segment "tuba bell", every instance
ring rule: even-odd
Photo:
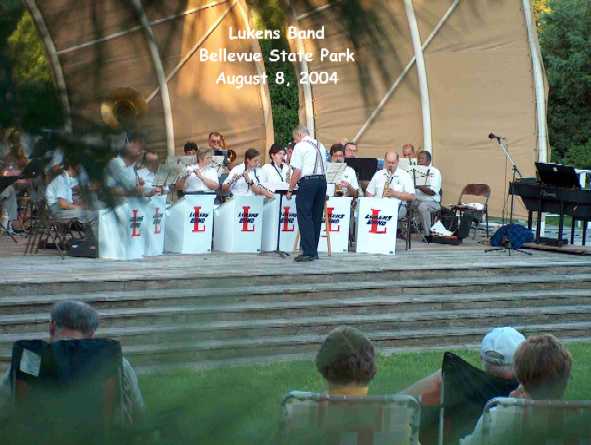
[[[100,107],[100,111],[103,122],[110,127],[114,129],[123,128],[125,129],[135,127],[137,122],[145,113],[148,107],[147,103],[138,91],[130,87],[116,88],[106,99],[101,102]]]

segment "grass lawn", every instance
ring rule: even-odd
[[[199,371],[186,371],[163,375],[142,375],[140,381],[148,409],[156,422],[166,425],[162,443],[179,444],[213,444],[217,445],[234,444],[273,444],[278,424],[282,397],[290,390],[324,391],[324,384],[311,361],[298,361],[262,366],[240,367]],[[378,372],[370,387],[370,395],[395,393],[440,367],[442,352],[437,352],[401,354],[380,358]],[[573,372],[567,395],[568,399],[591,399],[591,343],[575,343],[568,345],[574,360]],[[459,355],[475,364],[479,364],[478,351],[458,351]]]

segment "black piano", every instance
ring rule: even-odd
[[[574,231],[576,221],[583,221],[583,231],[582,244],[585,245],[587,224],[591,217],[591,190],[581,188],[574,168],[555,164],[544,164],[536,163],[539,178],[522,178],[510,184],[509,193],[521,198],[528,212],[528,228],[532,230],[533,212],[537,213],[535,242],[561,246],[567,243],[563,240],[564,224],[564,215],[570,215],[572,219],[570,243],[574,244]],[[559,224],[558,239],[540,238],[542,212],[559,214]]]

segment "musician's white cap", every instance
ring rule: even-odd
[[[500,327],[492,330],[484,337],[481,343],[480,354],[482,360],[490,364],[498,366],[511,366],[513,363],[513,357],[515,352],[521,343],[525,341],[525,337],[518,331],[511,327]]]

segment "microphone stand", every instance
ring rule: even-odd
[[[497,143],[501,148],[505,156],[512,166],[512,180],[510,184],[508,192],[511,194],[510,203],[510,214],[509,225],[513,224],[514,202],[514,195],[512,192],[512,188],[516,180],[516,176],[519,175],[520,180],[523,176],[519,170],[509,151],[505,138],[492,136],[497,142]],[[506,239],[503,247],[489,249],[485,249],[485,253],[496,251],[506,251],[510,257],[512,251],[516,251],[531,257],[532,253],[519,249],[512,248],[510,239]]]

